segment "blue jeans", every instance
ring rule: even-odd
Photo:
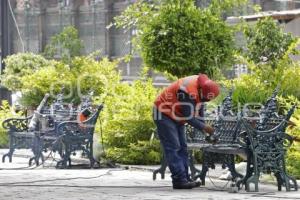
[[[172,183],[184,183],[188,181],[188,154],[187,147],[184,130],[184,125],[181,124],[171,119],[167,116],[161,113],[156,109],[153,113],[159,114],[160,118],[154,115],[154,121],[156,125],[159,138],[165,154],[165,159],[167,160],[168,166],[171,172]]]

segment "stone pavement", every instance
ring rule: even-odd
[[[229,193],[230,185],[227,181],[223,181],[216,178],[221,174],[220,170],[210,170],[210,177],[206,181],[206,186],[190,190],[172,190],[169,174],[166,174],[166,180],[161,180],[159,175],[156,181],[152,181],[152,174],[151,170],[158,166],[133,166],[109,169],[80,169],[76,168],[63,170],[54,168],[55,162],[49,159],[44,166],[34,167],[27,168],[29,154],[30,155],[28,151],[21,150],[16,152],[17,154],[13,159],[13,163],[0,163],[0,199],[7,200],[38,200],[42,199],[51,200],[78,200],[101,199],[131,199],[157,200],[200,199],[214,200],[220,199],[224,200],[253,199],[291,199],[300,199],[300,192],[284,192],[286,191],[278,192],[275,184],[269,184],[261,183],[259,186],[260,192],[256,193],[254,192],[248,193],[242,190],[237,193]],[[84,159],[78,158],[74,162],[86,162]],[[0,150],[1,157],[7,150]]]

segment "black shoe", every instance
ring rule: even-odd
[[[194,184],[194,187],[200,187],[201,183],[200,181],[191,181],[193,182],[189,182]]]
[[[191,189],[195,187],[195,183],[193,182],[185,182],[183,183],[173,183],[173,189]]]

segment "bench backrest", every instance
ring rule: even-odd
[[[100,113],[103,108],[103,105],[98,105],[94,113],[86,120],[82,122],[76,121],[68,121],[60,123],[57,128],[57,134],[60,135],[71,135],[77,137],[75,136],[86,135],[93,135],[94,133],[96,123]]]
[[[40,130],[47,133],[52,134],[53,130],[58,128],[57,127],[61,122],[68,121],[73,121],[77,120],[78,117],[83,109],[90,108],[92,107],[92,93],[87,94],[89,95],[84,96],[81,98],[81,102],[78,107],[74,107],[73,104],[64,102],[63,88],[61,92],[62,93],[59,93],[54,101],[49,107],[45,107],[41,112],[40,123]]]
[[[237,139],[239,135],[239,134],[242,130],[242,127],[240,121],[235,117],[225,117],[218,120],[219,121],[211,120],[205,120],[206,124],[210,125],[215,126],[215,133],[214,133],[218,138],[218,143],[221,144],[234,144],[238,142]],[[187,142],[190,143],[208,143],[205,139],[206,136],[205,133],[192,127],[188,125],[186,127],[186,132]]]
[[[218,138],[218,143],[225,144],[232,144],[237,142],[237,138],[242,130],[242,127],[240,122],[237,117],[223,117],[221,118],[215,122],[215,133],[214,133]]]
[[[218,143],[227,144],[232,144],[237,142],[237,137],[240,131],[240,123],[232,110],[232,89],[227,96],[223,99],[221,106],[218,106],[216,116],[205,119],[205,123],[215,128],[215,133],[218,137]],[[205,133],[192,127],[188,125],[187,124],[186,129],[187,142],[196,143],[208,143],[205,139],[206,136]]]

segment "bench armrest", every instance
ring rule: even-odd
[[[3,128],[7,130],[12,131],[20,132],[28,130],[28,126],[29,122],[32,117],[33,116],[28,116],[30,117],[22,118],[10,118],[3,121],[2,126]]]

